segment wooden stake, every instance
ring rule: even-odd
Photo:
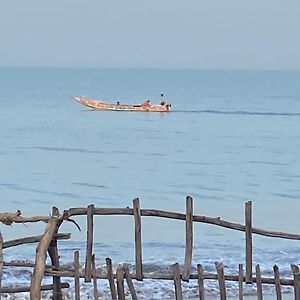
[[[192,261],[193,243],[193,199],[189,196],[187,196],[186,199],[186,240],[185,257],[185,261],[183,269],[182,280],[185,281],[189,281],[190,274]]]
[[[94,205],[89,205],[87,209],[87,240],[86,251],[85,270],[85,282],[91,282],[92,274],[92,265],[91,267],[92,262],[92,258],[93,240],[93,223],[94,209]]]
[[[48,251],[52,264],[52,269],[54,270],[58,270],[59,268],[59,257],[57,245],[57,241],[56,239],[52,239],[49,246]],[[54,276],[53,277],[53,300],[62,300],[61,281],[60,277]],[[58,217],[59,217],[59,212],[57,208],[53,206],[52,215]],[[54,233],[57,234],[57,233],[58,232]]]
[[[127,283],[129,289],[131,294],[132,300],[138,300],[138,299],[133,283],[129,269],[129,268],[127,264],[123,264],[123,268],[125,276]]]
[[[252,203],[253,202],[249,201],[245,203],[245,229],[246,249],[246,283],[252,283]]]
[[[121,300],[125,300],[124,282],[124,275],[123,268],[120,264],[117,268],[116,275],[117,283],[117,287],[118,299]]]
[[[198,276],[198,280],[199,296],[199,300],[205,300],[205,296],[204,283],[204,279],[203,268],[201,264],[198,264],[197,266]]]
[[[139,200],[138,198],[137,198],[133,200],[133,208],[135,224],[135,250],[136,270],[136,279],[141,281],[143,280],[142,263],[142,249],[141,230],[141,214]]]
[[[30,295],[31,300],[41,300],[41,284],[42,278],[44,274],[45,268],[46,254],[49,247],[50,243],[53,238],[54,234],[58,231],[58,228],[62,222],[61,218],[53,216],[49,219],[44,234],[39,243],[37,248],[35,261],[35,265],[33,273],[31,280]]]
[[[80,280],[79,263],[79,251],[75,251],[74,254],[74,275],[75,281],[75,300],[80,300]]]
[[[282,296],[281,289],[280,280],[279,269],[277,265],[275,265],[273,266],[274,274],[275,284],[277,300],[282,300]]]
[[[294,294],[295,300],[300,300],[300,271],[298,266],[294,264],[292,264],[291,267],[294,277]]]
[[[222,300],[226,300],[226,290],[225,281],[223,265],[221,262],[215,262],[215,266],[216,266],[218,280],[219,284],[220,294],[220,299]]]
[[[95,254],[93,254],[92,257],[92,269],[93,281],[94,295],[94,299],[97,300],[98,300],[98,296],[97,281],[97,272],[95,258]]]
[[[173,277],[175,288],[175,290],[176,300],[181,300],[183,299],[182,294],[182,290],[181,283],[180,272],[179,265],[180,264],[176,263],[172,265],[173,273]]]
[[[112,262],[110,258],[106,258],[107,273],[107,277],[109,282],[111,294],[112,300],[117,300],[117,296],[116,289],[114,281],[112,266]]]
[[[259,300],[263,300],[263,296],[262,283],[260,267],[258,264],[256,267],[256,277],[257,293],[257,299]]]
[[[243,268],[243,264],[239,264],[239,300],[243,300],[243,283],[244,279]]]

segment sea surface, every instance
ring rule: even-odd
[[[20,209],[23,216],[49,215],[53,205],[62,210],[74,207],[85,207],[90,204],[100,207],[118,208],[132,206],[132,199],[139,197],[141,208],[165,210],[184,213],[186,195],[194,198],[194,213],[244,224],[244,202],[251,200],[253,208],[253,226],[269,230],[300,234],[300,71],[178,70],[150,69],[12,68],[1,67],[0,72],[0,186],[1,212],[14,212]],[[169,272],[172,263],[184,263],[185,224],[181,221],[144,217],[142,224],[144,272]],[[214,272],[214,261],[222,261],[225,267],[225,274],[237,274],[238,264],[245,261],[244,233],[205,224],[195,224],[193,272],[197,263],[202,263],[206,272]],[[94,249],[98,266],[105,265],[105,257],[111,257],[114,264],[126,262],[134,265],[134,222],[132,216],[95,217]],[[290,263],[300,264],[300,242],[254,236],[253,265],[260,264],[263,275],[273,276],[273,264],[279,265],[281,277],[291,277]],[[105,112],[89,110],[70,99],[73,94],[115,102],[140,104],[146,98],[157,104],[162,92],[173,106],[170,113]],[[72,223],[62,225],[61,232],[72,232],[72,240],[59,242],[61,259],[64,264],[72,265],[74,250],[81,250],[81,265],[84,261],[86,230],[86,221],[82,216],[75,219],[82,228],[80,233]],[[146,299],[174,299],[173,282],[137,282],[140,297]],[[43,233],[45,224],[15,224],[8,226],[0,224],[4,241]],[[34,261],[35,245],[4,249],[4,261],[18,260]],[[13,271],[5,268],[3,286],[28,283],[31,274],[25,270]],[[197,296],[197,281],[190,281],[184,288],[185,298]],[[217,282],[207,282],[207,295],[217,294]],[[237,296],[237,284],[228,284],[228,294]],[[108,297],[107,283],[100,282],[102,298]],[[92,287],[86,284],[82,293],[86,295]],[[273,287],[265,286],[266,293],[273,293]],[[246,287],[246,293],[252,294],[254,287]]]

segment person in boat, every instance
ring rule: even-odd
[[[165,106],[166,105],[166,101],[163,94],[161,94],[160,97],[160,104],[161,106]]]
[[[146,107],[152,106],[151,105],[150,100],[145,100],[141,105],[141,106]]]

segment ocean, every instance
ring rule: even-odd
[[[0,184],[1,212],[14,212],[20,209],[23,216],[49,215],[53,205],[62,211],[72,207],[85,207],[90,204],[100,207],[118,208],[132,206],[132,199],[139,197],[141,208],[166,210],[184,213],[186,195],[194,198],[194,214],[216,217],[243,224],[245,202],[251,200],[253,208],[253,226],[268,230],[299,233],[300,223],[298,206],[300,198],[300,84],[300,71],[208,70],[41,68],[11,68],[1,67],[0,72]],[[172,263],[184,263],[185,222],[146,217],[142,223],[144,269],[150,272],[169,270]],[[237,273],[238,264],[245,261],[244,234],[206,224],[194,224],[195,240],[193,267],[200,262],[208,272],[214,272],[214,261],[222,261],[228,274]],[[111,257],[115,263],[134,263],[134,224],[132,216],[122,217],[118,216],[102,217],[95,218],[94,250],[98,266],[105,265],[105,257]],[[300,242],[253,236],[253,263],[261,266],[263,275],[272,276],[272,266],[277,263],[282,277],[291,277],[290,263],[300,263],[299,251]],[[157,104],[162,92],[173,107],[170,113],[107,112],[90,110],[73,101],[70,96],[79,95],[116,102],[140,104],[146,98]],[[64,224],[59,231],[72,233],[71,241],[59,242],[62,262],[72,264],[74,250],[81,250],[81,263],[84,263],[86,220],[80,216],[75,219],[83,229],[80,233],[72,224]],[[174,298],[173,283],[144,282],[138,284],[140,296],[149,299]],[[15,224],[8,226],[0,224],[4,241],[43,233],[45,224]],[[34,261],[35,244],[4,250],[4,261],[17,260]],[[3,285],[28,283],[30,273],[22,270],[17,273],[5,268]],[[185,287],[185,297],[195,297],[196,281],[192,281]],[[208,296],[217,292],[216,282],[210,282],[207,287]],[[228,294],[237,296],[237,285],[229,284]],[[107,297],[106,282],[102,286],[103,297]],[[266,286],[266,293],[274,293],[273,288]],[[250,287],[248,293],[254,293]]]

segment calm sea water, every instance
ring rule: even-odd
[[[92,203],[97,207],[131,207],[133,198],[140,197],[141,207],[184,212],[186,195],[193,196],[195,214],[217,216],[226,220],[244,223],[244,204],[248,199],[253,201],[253,226],[273,230],[300,233],[299,205],[300,193],[300,71],[252,71],[117,69],[57,69],[35,68],[0,68],[0,184],[1,212],[13,212],[20,208],[24,216],[48,215],[54,205],[63,210],[72,207],[82,207]],[[184,257],[184,222],[148,218],[143,221],[144,258],[149,270],[168,267],[175,262],[183,263]],[[195,238],[194,263],[203,263],[209,271],[216,260],[223,260],[229,272],[237,269],[237,264],[244,261],[244,235],[204,224],[195,224]],[[99,264],[103,264],[108,255],[116,262],[134,262],[133,245],[134,230],[132,217],[112,217],[96,217],[95,251]],[[300,242],[254,237],[254,263],[260,263],[269,273],[276,262],[290,277],[289,264],[300,262],[299,255]],[[160,92],[165,94],[173,109],[172,113],[102,112],[89,110],[71,100],[70,95],[80,95],[127,103],[140,103],[146,98],[158,103]],[[85,219],[76,218],[82,229],[81,234],[70,224],[63,225],[62,232],[72,232],[72,241],[60,243],[64,250],[61,258],[67,263],[71,262],[74,250],[81,249],[83,258],[85,246]],[[5,240],[42,233],[43,225],[15,225],[11,227],[0,226]],[[23,247],[22,251],[6,249],[5,258],[33,259],[34,247]],[[170,292],[161,287],[152,297],[167,297]]]

